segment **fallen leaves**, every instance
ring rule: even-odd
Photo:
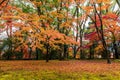
[[[120,64],[116,62],[111,64],[105,64],[107,63],[103,60],[97,61],[91,61],[93,60],[89,61],[85,60],[83,61],[79,60],[81,61],[76,61],[76,60],[74,61],[51,61],[48,63],[47,63],[44,61],[0,61],[1,64],[0,65],[2,71],[7,71],[11,70],[9,71],[20,70],[39,71],[45,70],[50,71],[65,72],[65,73],[74,72],[79,72],[83,73],[81,72],[97,73],[97,74],[108,73],[120,72]]]

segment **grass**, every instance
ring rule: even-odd
[[[120,80],[120,63],[115,61],[114,63],[110,64],[106,64],[106,61],[102,60],[98,61],[100,60],[95,61],[91,60],[91,61],[86,60],[82,61],[81,60],[63,61],[59,61],[55,60],[57,61],[51,61],[48,63],[47,63],[44,61],[0,61],[0,80]]]

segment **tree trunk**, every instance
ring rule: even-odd
[[[63,54],[64,59],[67,59],[68,58],[67,53],[68,55],[68,45],[64,45],[64,56]]]
[[[62,60],[62,53],[60,51],[59,56],[59,60]]]
[[[89,59],[94,59],[94,45],[91,45],[90,47],[89,54],[90,52],[89,56]]]
[[[73,51],[74,49],[73,58],[76,59],[76,53],[77,55],[76,46],[74,46]]]
[[[83,49],[80,49],[80,59],[85,59],[85,56],[83,52]],[[80,48],[82,48],[82,44],[83,44],[81,31],[80,32]]]
[[[92,59],[92,47],[90,45],[90,53],[89,51],[90,55],[89,53],[89,59]]]
[[[47,49],[46,58],[46,62],[49,62],[49,44],[47,44],[46,49]]]
[[[32,49],[30,46],[29,57],[29,59],[31,59]]]
[[[113,47],[115,51],[115,59],[119,59],[119,55],[116,43],[115,44],[114,42]]]
[[[100,11],[98,14],[96,6],[97,5],[93,4],[95,10],[94,13],[95,11],[94,15],[95,21],[93,20],[95,24],[95,26],[98,36],[101,41],[105,52],[107,56],[107,63],[110,64],[111,63],[110,58],[110,56],[107,49],[107,46],[104,36],[103,23],[102,19],[101,10]],[[96,16],[100,17],[99,18],[100,24],[100,29],[98,28],[97,23],[97,17]],[[101,7],[101,4],[98,6]]]
[[[80,59],[85,59],[85,56],[82,49],[80,51]]]
[[[46,57],[46,62],[49,62],[49,56],[48,58],[49,54],[47,52]]]
[[[38,57],[39,53],[37,46],[36,49],[36,60],[38,60],[39,56]]]

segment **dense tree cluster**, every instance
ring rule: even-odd
[[[88,59],[92,59],[96,56],[101,54],[102,58],[106,58],[108,63],[110,63],[110,59],[113,52],[113,58],[118,59],[119,59],[120,53],[120,19],[119,14],[120,2],[117,0],[1,0],[0,3],[0,33],[6,32],[7,36],[8,37],[1,41],[0,50],[1,59],[44,59],[48,62],[49,59],[61,59],[59,60],[71,58],[76,59],[76,58],[81,59],[90,58]]]

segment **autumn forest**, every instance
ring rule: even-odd
[[[117,66],[120,66],[120,21],[120,0],[0,0],[0,76],[2,76],[1,80],[16,80],[120,80],[120,68]],[[4,76],[5,72],[8,72],[6,77]],[[101,68],[100,65],[103,65],[104,69]],[[64,66],[61,71],[60,66]],[[22,75],[17,75],[14,73],[19,73]],[[27,72],[27,70],[34,71],[32,72]],[[101,71],[105,72],[102,76]],[[91,65],[95,66],[93,68],[89,66]],[[29,78],[25,77],[31,74]],[[14,75],[18,77],[9,77]],[[25,64],[31,66],[25,66]],[[69,69],[70,67],[70,71],[65,69]],[[112,70],[108,70],[109,67]],[[71,70],[71,74],[67,74],[70,72]],[[49,73],[49,76],[45,75]],[[39,76],[43,74],[45,76]],[[25,74],[26,76],[22,76]],[[79,73],[80,75],[76,74]],[[114,77],[112,76],[117,75]],[[36,71],[39,70],[39,72]],[[55,68],[55,73],[54,71]]]

